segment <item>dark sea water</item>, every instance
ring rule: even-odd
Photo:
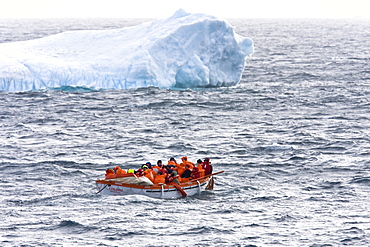
[[[64,88],[56,90],[12,93],[0,91],[0,216],[0,246],[312,246],[370,246],[370,19],[331,20],[245,19],[231,21],[238,33],[252,38],[255,43],[255,54],[249,58],[240,85],[230,88],[193,89],[181,90],[145,88],[133,90],[107,90],[97,91],[81,88]],[[215,178],[215,190],[204,192],[199,196],[176,200],[161,200],[138,196],[116,197],[96,194],[95,180],[102,177],[106,169],[119,165],[123,168],[137,168],[146,161],[167,160],[173,156],[178,159],[186,155],[192,160],[210,157],[216,171],[226,170]],[[0,43],[31,39],[68,30],[117,28],[138,23],[143,20],[98,19],[0,20]]]

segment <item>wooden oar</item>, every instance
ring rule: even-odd
[[[187,193],[183,190],[179,184],[175,183],[173,183],[174,187],[180,192],[183,197],[186,197],[187,195]]]
[[[98,194],[108,186],[108,185],[107,183],[104,187],[97,192],[95,193]]]
[[[221,171],[219,172],[218,172],[206,175],[202,177],[194,179],[191,179],[191,181],[194,181],[202,179],[213,176],[219,174],[223,173],[225,171]]]
[[[213,190],[214,186],[214,179],[212,176],[208,184],[205,189],[206,190]]]

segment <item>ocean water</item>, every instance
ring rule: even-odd
[[[230,19],[238,33],[252,38],[255,43],[255,54],[249,58],[240,85],[229,88],[193,89],[181,90],[145,88],[133,90],[94,90],[83,88],[64,88],[46,91],[13,93],[0,91],[0,216],[0,246],[312,246],[370,246],[370,240],[370,36],[370,19],[315,20],[311,19]],[[160,159],[167,161],[171,156],[179,159],[185,155],[192,161],[207,157],[211,159],[215,171],[226,171],[215,178],[215,188],[198,196],[175,200],[161,200],[138,196],[116,197],[96,194],[95,180],[103,176],[106,169],[119,165],[124,169],[135,168],[148,161],[153,163]],[[68,30],[116,28],[139,23],[144,20],[104,19],[57,19],[53,20],[0,20],[0,42],[9,42],[36,38]]]

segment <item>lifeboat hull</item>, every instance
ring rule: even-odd
[[[154,185],[142,185],[128,184],[115,181],[103,180],[96,180],[96,186],[98,190],[98,193],[106,195],[124,196],[129,195],[142,195],[147,196],[152,198],[167,199],[175,199],[184,197],[184,191],[187,196],[192,196],[201,193],[205,189],[207,185],[210,180],[210,176],[202,179],[181,183],[180,186],[170,185],[172,184]]]

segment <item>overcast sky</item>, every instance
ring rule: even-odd
[[[161,18],[170,16],[177,10],[182,7],[186,12],[197,13],[204,13],[214,15],[220,18],[331,18],[352,18],[361,17],[370,18],[370,0],[225,0],[223,1],[211,0],[116,0],[0,0],[0,18],[29,18],[92,17],[143,18]]]

